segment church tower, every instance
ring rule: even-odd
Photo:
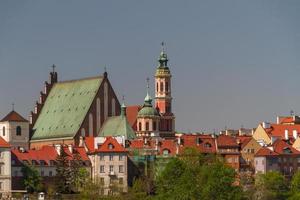
[[[161,52],[158,60],[159,64],[156,70],[155,77],[155,101],[156,99],[155,105],[161,115],[160,126],[160,136],[166,138],[170,138],[174,137],[175,133],[175,117],[172,111],[172,106],[171,83],[171,78],[172,76],[169,68],[167,64],[168,64],[168,60],[167,55],[164,48],[164,43],[162,43],[162,50]]]

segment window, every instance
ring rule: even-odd
[[[16,129],[16,134],[17,136],[21,136],[22,130],[20,126],[17,126]]]
[[[4,126],[2,129],[2,133],[4,137],[5,136],[5,132],[6,130]]]
[[[40,165],[43,166],[45,165],[45,161],[44,160],[40,160]]]
[[[102,176],[100,179],[100,183],[103,184],[104,184],[104,178]]]
[[[104,159],[104,155],[100,155],[100,161],[103,161]]]
[[[163,82],[161,82],[160,85],[160,91],[163,92]]]
[[[53,172],[51,171],[49,171],[49,175],[50,177],[53,176]]]
[[[158,83],[157,82],[156,86],[156,90],[158,93],[159,89],[158,87],[159,87]]]
[[[124,166],[123,165],[119,165],[119,173],[124,173]]]
[[[169,86],[167,81],[165,84],[165,91],[168,92],[169,90]]]
[[[119,184],[122,185],[123,183],[123,178],[119,178]]]
[[[0,190],[3,190],[3,184],[4,183],[0,182]]]
[[[208,143],[205,143],[204,147],[207,148],[211,148],[213,146],[211,144],[207,142]]]
[[[104,173],[105,172],[104,167],[104,165],[101,165],[100,168],[100,173]]]
[[[146,122],[146,131],[150,130],[149,129],[149,122]]]
[[[153,130],[156,130],[157,128],[155,120],[153,123]]]
[[[14,171],[14,176],[17,177],[18,175],[18,171]]]
[[[114,148],[113,144],[109,144],[108,147],[110,150]]]
[[[113,172],[114,171],[114,167],[115,166],[111,165],[109,167],[109,172]]]
[[[50,160],[50,165],[53,166],[55,165],[55,161],[54,160]]]
[[[119,161],[123,161],[124,160],[124,156],[123,155],[119,155]]]
[[[142,129],[142,124],[143,123],[139,122],[139,131],[143,130]]]
[[[113,157],[115,157],[113,155],[109,155],[109,160],[112,161],[113,161]]]
[[[168,149],[164,149],[163,151],[163,155],[166,156],[170,155],[169,154],[169,150]]]

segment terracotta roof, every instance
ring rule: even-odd
[[[236,141],[236,138],[235,138],[231,136],[223,135],[221,135],[217,137],[217,143],[218,147],[239,147],[239,146]]]
[[[0,136],[0,147],[3,148],[10,148],[10,144],[8,143]]]
[[[266,147],[264,147],[260,149],[255,155],[255,157],[266,156],[278,156],[279,154],[273,151]]]
[[[176,155],[176,142],[173,140],[168,139],[160,141],[160,147],[159,145],[160,151],[159,153],[162,155],[164,150],[168,150],[170,155]]]
[[[217,140],[210,135],[191,134],[185,134],[181,136],[180,139],[183,139],[183,144],[180,148],[180,152],[182,152],[185,148],[190,147],[195,148],[201,152],[202,153],[216,153],[216,145],[215,140]]]
[[[12,111],[6,115],[0,122],[12,121],[13,122],[27,122],[29,121],[24,118],[18,113],[14,111]]]
[[[94,141],[94,137],[85,137],[84,140],[86,146],[89,152],[94,152],[95,150]]]
[[[135,149],[142,149],[144,146],[144,141],[140,139],[134,139],[136,140],[131,140],[130,143],[130,148]]]
[[[298,151],[285,141],[280,139],[279,139],[275,141],[273,145],[274,151],[278,153],[279,154],[287,154],[300,155],[300,152]]]
[[[97,152],[127,152],[127,150],[120,144],[119,144],[117,140],[111,137],[107,137],[105,141],[99,148],[94,151]],[[113,148],[110,148],[109,145],[112,145]]]
[[[250,136],[238,136],[237,135],[236,140],[240,145],[241,149],[242,149],[251,141],[252,137]]]
[[[137,129],[136,122],[137,124],[137,116],[139,111],[142,107],[139,105],[133,105],[131,106],[127,106],[126,109],[126,116],[129,123],[133,129],[134,130],[136,131]]]
[[[285,124],[271,124],[271,127],[267,129],[266,128],[267,133],[271,136],[275,136],[280,137],[283,139],[285,138],[285,130],[288,130],[288,134],[289,138],[292,138],[293,136],[293,131],[296,130],[299,137],[300,131],[300,124],[291,125]]]
[[[288,117],[279,117],[279,124],[290,123],[296,122],[295,121],[293,117],[294,116],[290,116]]]

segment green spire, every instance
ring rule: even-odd
[[[124,101],[125,98],[123,94],[122,99],[121,112],[121,116],[126,116],[126,110],[125,99]]]
[[[159,67],[167,67],[167,64],[168,60],[167,55],[165,51],[165,43],[163,42],[161,43],[162,49],[158,60],[159,62]]]
[[[152,108],[152,98],[149,94],[149,78],[147,78],[147,92],[146,96],[144,100],[144,106],[151,106]]]

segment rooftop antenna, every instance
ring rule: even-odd
[[[53,63],[52,68],[53,74],[55,71],[55,69],[56,67]]]

